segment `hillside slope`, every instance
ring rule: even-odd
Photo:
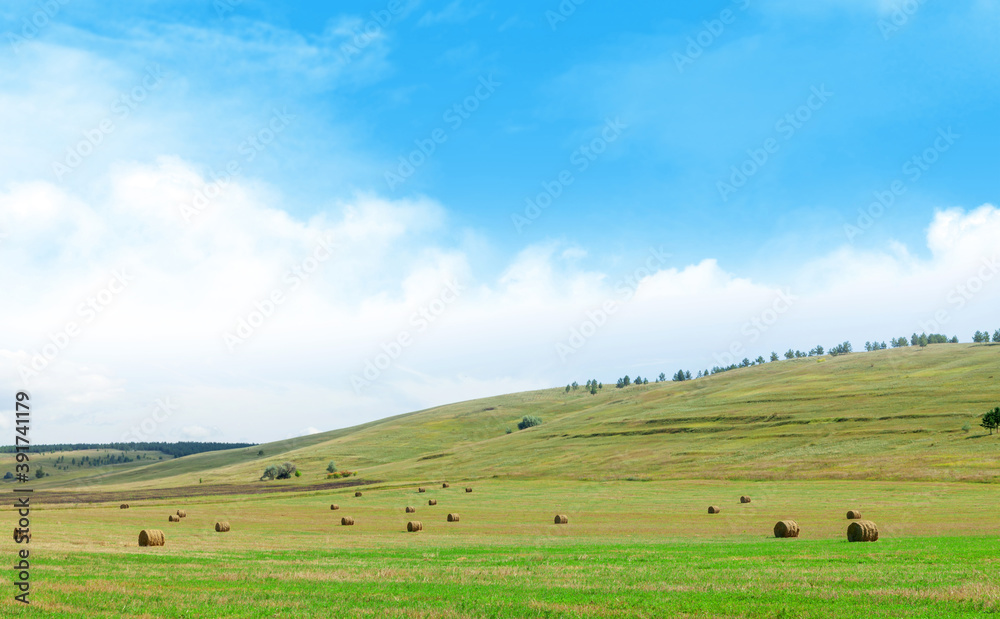
[[[325,479],[325,464],[333,459],[341,469],[359,470],[362,478],[389,481],[459,480],[494,477],[588,479],[844,479],[1000,481],[1000,436],[989,437],[978,425],[982,413],[1000,403],[1000,346],[956,344],[784,361],[724,373],[693,381],[618,388],[606,385],[598,394],[557,389],[508,395],[448,405],[350,428],[246,449],[195,455],[90,481],[96,485],[148,487],[209,483],[246,483],[256,480],[266,465],[291,460],[304,472],[301,478],[276,483],[311,484]],[[542,417],[544,425],[517,432],[516,423],[526,413]]]

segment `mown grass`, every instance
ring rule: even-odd
[[[995,537],[890,539],[866,545],[837,540],[760,540],[736,542],[709,541],[587,542],[549,539],[533,545],[479,545],[288,551],[172,552],[160,549],[140,554],[78,553],[43,559],[36,564],[35,607],[14,612],[8,599],[0,604],[5,615],[80,617],[542,617],[970,617],[999,612],[1000,578],[995,566],[1000,544]]]
[[[693,481],[599,482],[497,480],[473,483],[474,493],[465,493],[460,484],[419,493],[410,485],[365,488],[360,499],[351,490],[274,496],[199,497],[179,501],[142,501],[123,511],[115,505],[39,506],[33,514],[34,606],[30,610],[14,607],[11,587],[0,601],[0,616],[135,617],[718,617],[958,617],[1000,612],[999,486],[986,484],[828,481],[762,482]],[[880,526],[881,540],[873,544],[847,544],[845,510],[860,509]],[[135,540],[141,527],[165,530],[168,544],[162,548],[139,548]],[[771,538],[774,522],[794,518],[802,528],[802,537],[791,541]],[[426,531],[414,535],[404,532],[407,519],[423,521]],[[168,524],[165,517],[180,507],[190,515],[179,524]],[[218,535],[211,529],[217,518],[230,521],[233,531]],[[3,539],[0,553],[13,559],[15,544]],[[569,514],[569,525],[554,525],[555,513]],[[354,527],[338,526],[343,514],[357,519]],[[706,513],[709,503],[723,506],[722,514],[711,516]],[[461,523],[444,522],[448,512],[461,513]],[[739,495],[750,494],[754,502],[741,506]],[[402,512],[407,504],[417,507],[416,515]],[[0,512],[0,521],[14,516],[10,509]]]

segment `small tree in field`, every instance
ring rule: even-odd
[[[278,474],[278,467],[270,464],[264,471],[261,477],[261,481],[267,479],[272,480],[276,478]]]
[[[297,470],[295,465],[290,462],[286,462],[276,468],[279,469],[275,478],[278,479],[288,479],[295,474]]]
[[[517,425],[519,430],[523,430],[532,427],[536,426],[541,425],[542,421],[539,417],[530,415],[525,415],[522,419]]]
[[[989,430],[991,435],[993,434],[993,430],[1000,428],[1000,406],[986,413],[983,417],[981,426]]]
[[[333,473],[337,471],[336,464],[332,461],[330,461],[326,469],[329,473]]]

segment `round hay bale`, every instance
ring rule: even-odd
[[[468,488],[465,488],[465,492],[468,493],[474,492],[472,491],[474,490],[470,487],[466,487]]]
[[[184,510],[177,510],[176,515],[180,518],[184,518],[187,516],[187,512]]]
[[[344,526],[352,526],[356,523],[355,522],[353,517],[343,517],[341,520],[341,525]]]
[[[120,509],[129,509],[129,505],[126,503],[124,503],[120,505]]]
[[[356,491],[355,493],[355,497],[359,497],[363,496],[363,495],[361,491]]]
[[[31,534],[29,530],[22,529],[18,528],[13,528],[13,538],[15,542],[22,543],[20,540],[24,540],[26,542],[30,542],[31,538]]]
[[[180,522],[180,517],[174,514],[172,514],[168,516],[168,521],[171,522]]]
[[[415,513],[416,509],[415,508],[411,506],[407,506],[405,509],[405,513]]]
[[[568,517],[565,515],[556,515],[554,521],[555,524],[568,524]]]
[[[407,532],[415,532],[422,531],[423,529],[422,523],[417,521],[410,521],[407,525]]]
[[[876,525],[874,522],[863,520],[858,520],[849,525],[847,533],[849,542],[874,542],[878,541],[879,533]]]
[[[221,522],[216,522],[215,527],[216,532],[230,532],[230,524],[225,521],[219,521]]]
[[[433,499],[429,499],[431,500],[428,500],[428,505],[432,506],[437,505],[437,500]]]
[[[446,482],[445,481],[442,485],[442,488],[449,488],[450,486],[450,484]]]
[[[449,513],[447,516],[447,521],[450,522],[459,522],[460,518],[459,514],[455,513]]]
[[[721,508],[720,508],[716,506],[709,506],[708,511],[709,514],[717,514],[721,512]]]
[[[799,537],[800,529],[796,522],[789,520],[779,521],[774,527],[774,536],[777,538],[795,538]]]
[[[850,520],[859,520],[863,517],[860,510],[849,510],[846,517]]]
[[[162,530],[142,530],[139,535],[139,546],[143,547],[150,546],[165,546],[165,536]]]
[[[331,510],[339,510],[340,508],[338,504],[331,504],[330,507]]]
[[[740,503],[742,504],[746,504],[751,503],[751,499],[750,497],[746,495],[742,495],[740,498]]]
[[[426,492],[426,489],[422,487],[419,487],[418,489],[418,493],[422,493]]]

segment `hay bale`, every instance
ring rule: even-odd
[[[355,493],[355,497],[359,497],[363,496],[363,495],[361,491],[356,491]]]
[[[418,487],[418,493],[422,493],[426,492],[426,489],[422,487]]]
[[[422,531],[423,529],[422,523],[417,521],[410,521],[407,525],[407,532],[415,532]]]
[[[180,518],[184,518],[188,515],[187,514],[185,510],[177,510],[176,515]]]
[[[432,506],[437,505],[437,500],[433,499],[429,499],[431,500],[428,500],[428,505]]]
[[[750,497],[746,495],[742,495],[740,498],[740,503],[742,504],[746,504],[751,503],[751,499]]]
[[[474,490],[470,487],[466,487],[468,488],[465,488],[465,492],[468,493],[474,492],[472,491]]]
[[[405,513],[415,513],[415,508],[411,506],[407,506],[405,509]]]
[[[225,521],[219,521],[221,522],[216,522],[215,527],[216,532],[230,532],[230,524]]]
[[[789,520],[779,521],[774,527],[774,536],[777,538],[795,538],[799,537],[800,529],[796,522]]]
[[[171,522],[180,522],[180,517],[174,514],[172,514],[168,516],[168,521]]]
[[[129,509],[129,505],[126,503],[124,503],[120,505],[120,509]]]
[[[142,530],[139,535],[139,546],[143,547],[150,546],[165,546],[165,536],[162,530]]]
[[[879,533],[876,525],[874,522],[863,520],[858,520],[849,525],[847,533],[849,542],[873,542],[878,541]]]
[[[565,515],[556,515],[554,521],[555,524],[568,524],[568,517]]]
[[[846,517],[850,520],[859,520],[863,517],[860,510],[849,510]]]
[[[709,506],[708,511],[709,514],[717,514],[721,512],[721,508],[720,508],[716,506]]]
[[[31,535],[30,531],[26,529],[14,528],[13,531],[13,538],[15,542],[22,543],[20,540],[24,540],[26,542],[30,542],[31,539]]]
[[[446,482],[445,481],[442,485],[442,488],[449,488],[450,486],[450,484]]]
[[[341,520],[341,525],[344,526],[352,526],[356,523],[355,522],[353,517],[343,517]]]
[[[449,513],[447,517],[447,521],[450,522],[459,522],[460,518],[459,514],[455,513]]]
[[[331,504],[330,507],[331,510],[339,510],[340,508],[338,504]]]

